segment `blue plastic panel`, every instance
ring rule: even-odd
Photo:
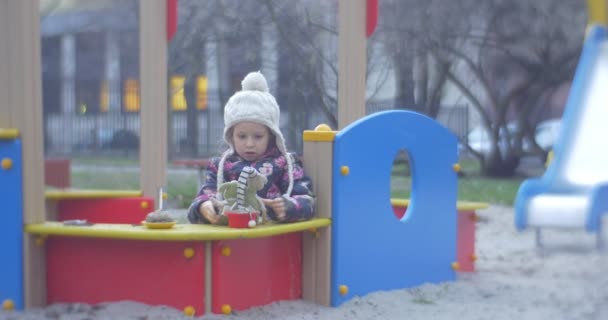
[[[22,171],[21,145],[19,140],[0,140],[0,160],[9,158],[12,162],[12,167],[7,169],[0,168],[0,203],[2,203],[2,217],[3,227],[0,233],[0,277],[0,302],[7,300],[12,300],[17,309],[23,309],[23,261],[22,257],[23,237]]]
[[[333,179],[332,266],[331,291],[332,305],[337,306],[357,295],[361,296],[376,291],[411,287],[426,283],[433,283],[455,279],[455,272],[450,265],[456,261],[457,220],[457,176],[452,167],[457,161],[457,139],[451,132],[432,119],[417,113],[406,111],[388,111],[371,115],[348,126],[336,136],[334,147]],[[391,171],[395,157],[400,150],[406,150],[409,155],[412,178],[412,190],[411,201],[406,215],[400,222],[393,213],[390,201]],[[338,290],[341,285],[348,286],[348,293],[342,296]],[[341,166],[348,166],[350,172],[343,176],[340,170]]]

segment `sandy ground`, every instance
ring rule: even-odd
[[[543,233],[545,248],[542,252],[535,249],[533,230],[517,233],[513,225],[513,209],[508,207],[493,206],[488,209],[479,211],[480,219],[477,226],[477,271],[469,274],[460,274],[457,281],[438,284],[429,284],[414,288],[375,293],[354,299],[337,308],[324,307],[301,301],[283,301],[229,315],[206,315],[198,319],[284,319],[288,320],[337,319],[461,319],[523,320],[528,319],[608,319],[608,253],[595,250],[595,237],[580,230],[549,230]],[[181,311],[167,307],[152,307],[133,302],[120,302],[93,306],[80,304],[50,306],[25,312],[0,312],[0,319],[172,319],[186,318]]]

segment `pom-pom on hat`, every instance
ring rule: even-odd
[[[254,122],[268,127],[271,132],[275,137],[276,145],[286,159],[289,172],[289,185],[286,195],[291,193],[293,186],[293,167],[292,160],[287,151],[284,138],[280,130],[280,109],[273,95],[270,94],[267,82],[263,74],[258,71],[247,74],[241,83],[242,90],[235,93],[228,101],[225,106],[224,113],[224,139],[230,147],[223,155],[220,161],[218,171],[218,189],[223,180],[223,167],[226,157],[234,152],[234,146],[231,140],[230,133],[233,126],[240,122]]]

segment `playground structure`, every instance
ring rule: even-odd
[[[590,1],[589,6],[602,14],[596,15],[590,14],[590,24],[562,119],[562,124],[552,155],[552,159],[542,177],[524,181],[518,192],[515,204],[515,222],[517,229],[522,230],[528,227],[535,227],[537,235],[537,245],[541,246],[541,228],[577,228],[596,233],[596,243],[599,248],[603,246],[602,233],[602,217],[608,210],[608,151],[601,147],[602,141],[608,132],[604,121],[608,116],[608,109],[606,105],[608,98],[605,87],[608,82],[608,21],[606,17],[606,2]]]
[[[425,283],[454,280],[456,271],[472,271],[474,260],[474,211],[485,204],[459,203],[459,215],[456,206],[456,138],[446,129],[430,118],[408,111],[389,111],[368,116],[339,131],[305,131],[305,157],[317,157],[317,163],[309,169],[319,192],[331,186],[332,190],[319,194],[318,218],[305,222],[260,226],[254,229],[235,229],[205,225],[177,225],[173,230],[150,230],[138,223],[152,207],[153,199],[145,199],[137,194],[72,191],[47,193],[47,199],[56,206],[56,221],[25,225],[25,231],[45,252],[47,302],[77,302],[96,303],[129,299],[155,305],[170,305],[188,314],[225,313],[281,300],[305,298],[326,305],[337,306],[353,297],[376,291],[409,287]],[[394,156],[402,149],[408,150],[412,169],[413,193],[409,202],[390,200],[390,174]],[[381,140],[394,142],[390,144],[377,144],[367,156],[360,156],[359,145]],[[94,224],[81,226],[65,225],[62,220],[85,219]],[[431,137],[440,147],[429,149],[420,136]],[[370,273],[379,264],[384,266],[381,275]],[[379,163],[375,170],[368,169],[369,162]],[[413,130],[403,131],[398,124],[405,124]],[[11,247],[18,258],[20,252],[12,242]]]
[[[116,193],[69,191],[44,194],[42,178],[42,142],[39,91],[31,102],[20,86],[8,86],[10,91],[1,91],[0,127],[13,128],[0,130],[0,190],[8,212],[1,243],[6,263],[1,267],[0,298],[5,309],[18,309],[58,302],[81,302],[94,303],[127,299],[153,304],[171,305],[189,314],[226,313],[280,300],[301,298],[325,305],[337,306],[354,297],[376,291],[410,287],[425,283],[454,280],[457,271],[472,271],[474,259],[474,211],[486,206],[478,203],[457,203],[457,145],[455,136],[432,119],[413,112],[391,111],[363,117],[365,78],[365,16],[367,1],[340,2],[340,59],[339,112],[341,131],[322,129],[305,132],[304,162],[318,196],[317,217],[309,221],[286,224],[269,224],[250,229],[233,229],[215,226],[179,224],[169,230],[152,230],[140,225],[141,218],[154,207],[153,196],[159,186],[164,185],[166,148],[158,137],[166,132],[159,110],[163,110],[163,69],[151,65],[164,63],[156,40],[165,36],[165,29],[157,27],[166,10],[164,1],[140,1],[142,45],[142,97],[155,107],[142,111],[142,193]],[[5,8],[0,20],[15,24],[16,28],[0,28],[0,40],[21,38],[33,56],[19,56],[19,47],[0,58],[0,65],[11,65],[21,81],[39,88],[40,66],[36,64],[36,41],[37,1],[18,2],[2,0]],[[401,149],[408,152],[412,174],[412,194],[409,202],[390,200],[390,171],[396,155]],[[62,220],[85,219],[93,224],[71,226]],[[154,60],[147,56],[152,50],[158,55]],[[422,141],[434,140],[433,149]],[[397,207],[408,210],[392,214]],[[371,272],[381,266],[383,272]],[[148,76],[153,71],[162,75]],[[154,44],[154,50],[144,49]]]

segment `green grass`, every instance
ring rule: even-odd
[[[130,172],[120,172],[97,172],[93,171],[87,172],[72,172],[71,177],[71,184],[74,188],[91,189],[130,190],[136,190],[140,189],[139,185],[140,177],[138,173]],[[176,174],[178,175],[168,174],[167,189],[168,200],[173,206],[183,208],[188,206],[198,190],[198,173],[193,169],[192,175]]]
[[[120,156],[122,157],[105,157],[103,156],[97,157],[75,156],[70,159],[72,164],[85,165],[92,165],[121,166],[139,166],[139,159],[136,153],[128,157]]]
[[[485,202],[494,204],[513,205],[516,193],[524,178],[493,179],[480,176],[477,161],[461,161],[462,171],[466,174],[458,180],[458,200],[463,201]],[[91,159],[80,158],[71,160],[73,165],[90,165],[93,170],[85,172],[72,172],[71,179],[72,186],[76,188],[95,189],[108,189],[115,190],[119,189],[134,190],[139,189],[139,174],[134,172],[126,172],[122,170],[110,171],[97,171],[93,169],[98,165],[125,166],[133,166],[138,164],[133,160],[112,160],[108,162],[101,159]],[[192,174],[169,174],[167,187],[168,201],[175,207],[186,208],[198,190],[198,172],[192,168]],[[411,178],[409,174],[409,168],[407,164],[401,163],[393,167],[391,183],[391,198],[409,198],[411,187]]]
[[[462,171],[465,175],[459,178],[458,183],[458,200],[463,201],[468,201],[485,202],[494,204],[513,205],[517,191],[524,178],[520,177],[498,179],[484,177],[479,174],[479,164],[475,161],[471,160],[461,161]],[[409,198],[411,189],[411,178],[409,175],[409,168],[405,163],[395,164],[393,168],[391,186],[391,197],[396,198]]]

